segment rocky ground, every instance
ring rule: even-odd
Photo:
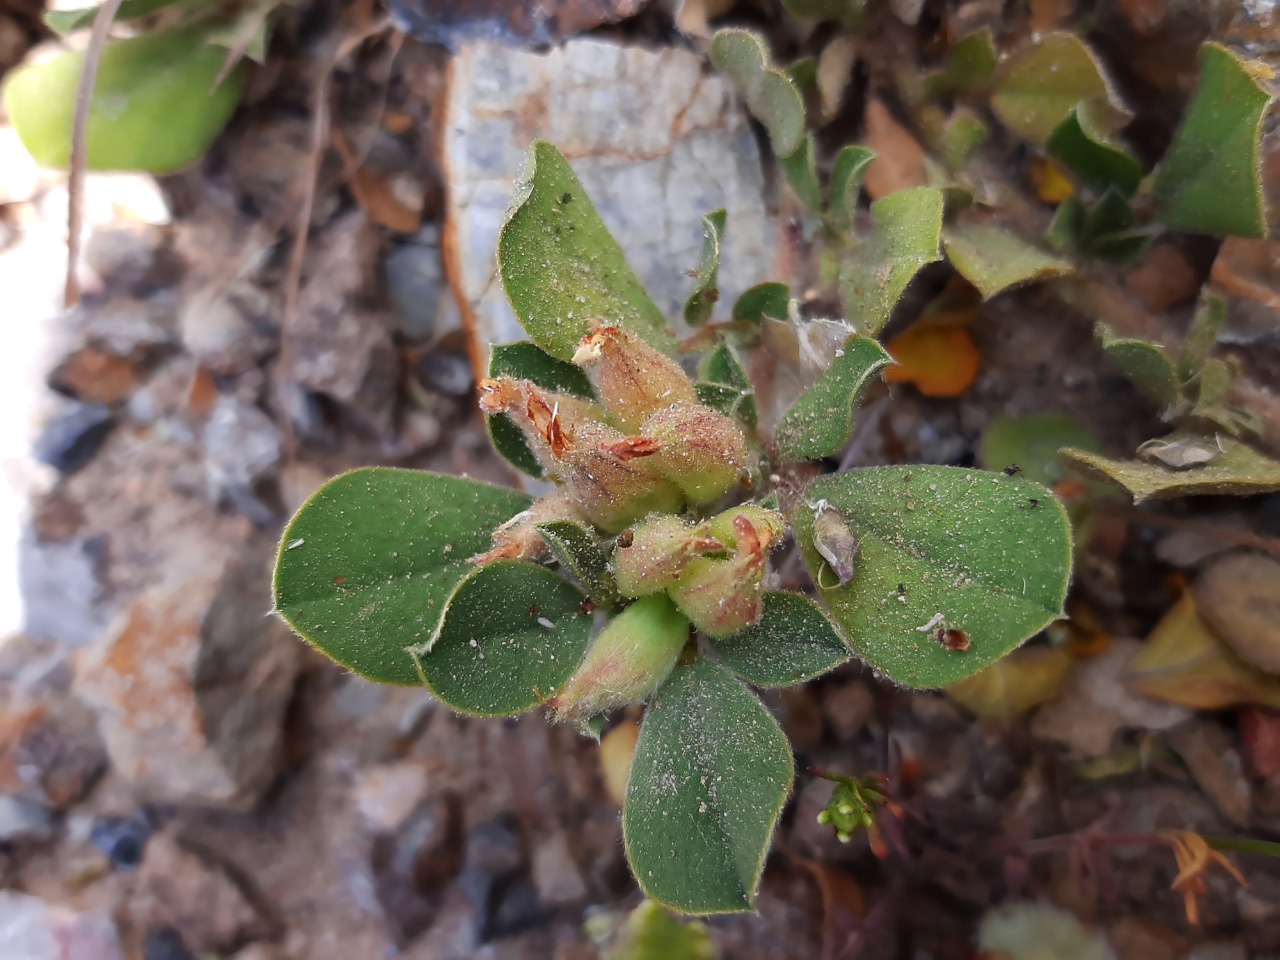
[[[390,463],[515,482],[490,451],[472,400],[474,363],[487,341],[516,335],[492,267],[495,236],[520,156],[531,137],[553,139],[570,158],[659,304],[680,304],[701,244],[700,214],[727,205],[731,224],[720,284],[727,297],[764,278],[805,280],[761,139],[660,3],[560,0],[547,21],[517,3],[478,3],[479,21],[424,0],[384,27],[372,5],[319,1],[289,9],[232,125],[197,168],[164,179],[91,177],[81,306],[52,310],[62,265],[63,180],[27,167],[10,129],[0,124],[0,277],[16,346],[3,370],[16,404],[5,472],[24,504],[15,535],[24,622],[0,650],[0,957],[39,960],[595,958],[583,919],[638,903],[621,848],[616,801],[593,743],[537,717],[485,722],[457,717],[416,689],[378,687],[336,669],[269,616],[268,569],[281,523],[327,476],[360,463]],[[1280,503],[1274,496],[1107,515],[1081,563],[1072,671],[1054,699],[1024,720],[979,719],[942,694],[902,692],[851,665],[813,685],[768,696],[799,755],[801,773],[768,864],[757,915],[709,921],[723,958],[972,958],[975,925],[998,905],[1037,899],[1076,912],[1124,959],[1240,960],[1280,954],[1280,867],[1262,857],[1237,858],[1248,884],[1211,872],[1192,926],[1168,848],[1090,840],[1170,829],[1280,839],[1280,715],[1257,706],[1202,712],[1135,694],[1121,679],[1145,637],[1206,559],[1248,536],[1275,553]],[[983,427],[994,415],[1068,409],[1115,450],[1154,435],[1153,417],[1118,373],[1101,365],[1080,307],[1032,290],[981,307],[982,374],[959,400],[928,400],[906,386],[872,402],[857,455],[866,462],[975,463]],[[925,18],[996,27],[1012,38],[1091,15],[1100,47],[1123,47],[1123,83],[1156,104],[1186,95],[1197,41],[1219,23],[1214,2],[1032,0],[1013,9],[929,2]],[[1250,354],[1257,409],[1275,411],[1277,241],[1207,245],[1174,237],[1122,278],[1109,309],[1138,323],[1180,322],[1210,270],[1246,293],[1233,309],[1233,336]],[[844,122],[909,167],[912,146],[883,103],[900,56],[923,56],[918,4],[863,53]],[[844,846],[814,820],[831,790],[807,768],[886,772],[905,810],[880,858],[862,837]],[[38,10],[0,5],[0,71],[39,39]],[[810,38],[779,29],[771,4],[742,3],[736,13],[800,50]],[[735,5],[686,2],[675,11],[686,29]],[[1168,138],[1171,110],[1146,112],[1152,144]],[[1269,191],[1280,195],[1280,140],[1265,157]],[[605,744],[624,751],[636,717],[626,717]],[[547,54],[528,46],[575,37]]]

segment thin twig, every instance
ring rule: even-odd
[[[69,162],[68,193],[68,258],[64,289],[64,307],[71,308],[79,302],[80,292],[77,275],[81,244],[80,239],[82,227],[84,178],[87,165],[87,123],[102,52],[107,42],[110,28],[124,0],[107,0],[97,11],[94,19],[76,94]]]

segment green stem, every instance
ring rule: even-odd
[[[1250,838],[1222,837],[1205,836],[1204,839],[1210,848],[1221,851],[1248,853],[1280,858],[1280,842],[1269,841]]]

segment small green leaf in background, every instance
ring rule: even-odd
[[[1134,193],[1142,179],[1142,169],[1136,157],[1113,139],[1103,125],[1105,118],[1105,109],[1099,110],[1098,101],[1087,101],[1077,105],[1054,130],[1047,141],[1048,152],[1076,175],[1082,183],[1099,196],[1112,187],[1127,197]]]
[[[406,648],[427,642],[435,632],[446,603],[458,582],[473,569],[469,558],[489,548],[493,529],[529,506],[532,499],[523,493],[463,478],[401,469],[369,467],[343,474],[322,486],[300,509],[283,531],[274,577],[275,610],[304,639],[338,662],[372,681],[416,686],[420,679]]]
[[[87,7],[63,10],[52,10],[46,11],[43,18],[46,25],[59,36],[65,36],[76,30],[90,27],[98,12],[100,4]],[[175,3],[180,0],[123,0],[113,18],[113,22],[120,23],[147,16]]]
[[[1136,218],[1128,200],[1116,188],[1110,187],[1083,217],[1077,239],[1080,250],[1115,266],[1125,266],[1135,261],[1145,249],[1154,234],[1153,228],[1135,227]]]
[[[812,134],[807,134],[803,139],[800,147],[791,156],[779,158],[779,165],[789,185],[806,210],[815,215],[822,211],[822,193],[816,167],[816,146]]]
[[[1022,476],[1051,487],[1065,480],[1070,472],[1059,453],[1062,447],[1074,447],[1090,451],[1099,450],[1098,439],[1066,414],[1048,412],[1021,416],[999,416],[990,421],[982,436],[980,452],[983,465],[990,470],[1002,470],[1015,464],[1022,468]]]
[[[925,77],[922,83],[922,94],[929,99],[958,94],[973,93],[986,85],[995,73],[998,57],[991,31],[985,29],[962,37],[950,48],[944,68]]]
[[[1273,97],[1260,81],[1271,72],[1265,65],[1243,60],[1218,43],[1205,43],[1200,50],[1200,72],[1192,98],[1174,142],[1160,164],[1153,193],[1162,204],[1161,218],[1168,226],[1193,232],[1262,238],[1266,235],[1261,177],[1259,163],[1262,122]]]
[[[715,960],[715,947],[706,925],[698,921],[682,921],[669,914],[653,901],[645,900],[622,920],[615,914],[594,914],[588,918],[585,925],[588,933],[603,949],[601,960]]]
[[[239,104],[245,71],[237,68],[216,84],[227,60],[226,51],[207,43],[207,23],[110,40],[103,48],[86,126],[86,161],[88,170],[174,173],[197,160],[221,131]],[[77,92],[85,60],[85,51],[67,51],[46,59],[32,61],[11,70],[5,78],[3,108],[25,147],[39,165],[51,168],[68,167]]]
[[[941,466],[889,466],[858,469],[818,479],[806,491],[805,504],[825,502],[842,514],[860,543],[855,574],[845,586],[818,587],[833,619],[861,657],[895,682],[922,689],[946,686],[971,675],[1001,658],[1062,614],[1072,557],[1071,532],[1063,505],[1044,487],[1020,476]],[[815,583],[824,560],[814,545],[814,510],[802,504],[793,515],[797,541]],[[937,638],[939,628],[965,632],[970,644],[964,652],[948,649]]]
[[[700,365],[699,372],[701,382],[696,385],[701,400],[709,406],[731,417],[741,417],[744,422],[753,427],[757,425],[757,412],[753,385],[738,355],[730,345],[722,342],[718,347],[706,356]],[[708,391],[704,397],[704,387]]]
[[[718,275],[722,238],[726,225],[727,213],[723,208],[703,216],[703,246],[699,265],[697,269],[697,285],[684,306],[684,317],[686,322],[695,326],[706,322],[711,318],[715,305],[719,298]]]
[[[781,455],[788,460],[818,459],[836,454],[848,443],[862,394],[871,381],[894,360],[876,340],[859,334],[851,334],[830,367],[813,386],[806,390],[784,416],[777,429],[776,440]]]
[[[476,569],[460,581],[450,597],[436,634],[423,648],[412,651],[424,683],[438,699],[459,712],[486,717],[513,715],[534,708],[566,682],[586,654],[593,618],[581,611],[582,593],[551,571],[535,564],[500,559]]]
[[[759,36],[747,30],[731,29],[717,32],[711,43],[710,56],[713,66],[732,82],[744,100],[749,111],[768,131],[774,154],[780,158],[788,157],[801,148],[805,132],[805,112],[802,97],[789,77],[772,65],[767,47]]]
[[[767,318],[782,320],[788,316],[790,297],[790,287],[782,282],[770,281],[755,285],[741,294],[735,303],[731,315],[733,320],[760,323]]]
[[[611,607],[619,603],[620,599],[610,566],[609,556],[598,539],[588,528],[570,520],[558,520],[538,524],[537,529],[554,556],[579,582],[595,604],[601,607]]]
[[[643,721],[632,764],[623,813],[623,834],[628,857],[639,885],[648,897],[680,913],[710,914],[753,910],[762,869],[776,823],[794,778],[791,748],[774,718],[752,692],[722,667],[701,658],[688,665],[678,665],[651,701]]]
[[[948,119],[942,133],[942,156],[949,170],[957,171],[963,168],[969,160],[987,139],[989,132],[985,123],[972,111],[967,108],[956,108]]]
[[[593,400],[597,398],[590,380],[581,368],[552,356],[533,343],[519,342],[495,345],[491,349],[488,371],[490,377],[508,376],[519,379],[527,379],[547,389]],[[484,418],[494,449],[511,465],[527,475],[537,478],[543,477],[542,468],[519,427],[504,413]]]
[[[1260,453],[1248,445],[1229,436],[1220,435],[1204,439],[1204,443],[1221,451],[1207,462],[1189,469],[1177,469],[1158,462],[1143,460],[1127,461],[1115,460],[1076,449],[1064,449],[1061,454],[1071,466],[1087,474],[1119,485],[1129,492],[1137,504],[1145,499],[1197,495],[1249,495],[1280,491],[1280,463]],[[1174,434],[1169,440],[1173,442],[1179,435]]]
[[[948,258],[957,271],[988,299],[1010,288],[1039,280],[1068,275],[1075,271],[1071,263],[1045,252],[1029,242],[998,226],[990,224],[957,224],[946,229],[942,241]]]
[[[1177,404],[1179,393],[1179,383],[1173,360],[1162,346],[1146,341],[1129,338],[1120,338],[1104,323],[1098,322],[1096,332],[1100,343],[1105,353],[1123,368],[1126,374],[1138,389],[1158,406],[1161,412],[1169,411]]]
[[[842,235],[852,228],[857,204],[866,173],[876,155],[874,151],[859,145],[845,145],[837,154],[833,162],[829,186],[828,214],[833,228]]]
[[[868,0],[783,0],[783,5],[787,12],[800,19],[811,20],[831,20],[840,21],[849,25],[856,25],[866,8]]]
[[[1104,130],[1113,131],[1127,114],[1115,99],[1109,82],[1092,50],[1076,35],[1062,32],[1048,34],[1026,45],[1005,59],[999,68],[991,101],[992,109],[1007,128],[1032,143],[1045,144],[1056,129],[1082,101],[1101,101],[1097,119],[1105,121]]]
[[[1178,376],[1185,381],[1196,376],[1207,360],[1215,347],[1226,320],[1226,308],[1223,299],[1208,294],[1201,299],[1183,342],[1183,346],[1177,362]]]
[[[1081,242],[1087,211],[1078,196],[1072,196],[1059,204],[1044,234],[1044,238],[1051,248],[1060,253],[1071,253],[1081,249]]]
[[[513,310],[532,340],[553,356],[566,361],[572,357],[592,318],[603,318],[634,333],[657,349],[667,352],[675,345],[665,318],[634,273],[567,161],[554,146],[542,140],[532,143],[498,239],[499,273]]]
[[[916,187],[901,190],[872,203],[873,235],[852,252],[841,269],[840,291],[848,320],[861,333],[874,337],[882,330],[910,281],[924,265],[940,259],[939,247],[944,206],[942,193],[934,188]]]
[[[833,670],[851,657],[850,650],[821,609],[814,601],[800,594],[781,592],[769,592],[764,595],[764,614],[758,623],[728,637],[710,640],[711,647],[724,664],[749,683],[762,687],[779,687],[799,684]]]

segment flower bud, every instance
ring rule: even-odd
[[[651,694],[669,675],[689,638],[689,623],[666,596],[659,594],[638,600],[609,622],[594,642],[586,657],[567,684],[548,701],[558,720],[581,721],[615,708],[642,700]]]
[[[736,539],[735,553],[727,559],[699,557],[689,561],[670,595],[682,611],[699,630],[712,637],[729,636],[759,621],[763,613],[763,588],[768,549],[777,539],[769,522],[757,525],[746,510],[739,509],[729,522]]]
[[[702,529],[689,526],[681,518],[668,514],[653,516],[632,528],[629,536],[619,538],[614,560],[614,576],[619,590],[624,596],[639,597],[664,591],[673,586],[690,559],[703,553],[726,550],[725,544],[706,536]]]
[[[574,364],[596,366],[599,392],[604,405],[613,421],[623,430],[637,430],[646,418],[659,409],[681,402],[697,403],[695,387],[679,364],[622,328],[593,321],[591,331],[581,342],[573,358]]]
[[[655,459],[655,469],[679,486],[691,503],[701,505],[715,501],[743,480],[747,474],[747,446],[745,437],[736,422],[711,408],[695,403],[682,403],[658,410],[644,422],[641,432],[661,444],[662,450]]]
[[[706,530],[708,535],[722,542],[729,548],[737,548],[739,540],[739,530],[745,524],[752,528],[751,535],[767,547],[779,543],[786,532],[785,519],[781,513],[752,503],[745,503],[725,511],[707,521]]]

